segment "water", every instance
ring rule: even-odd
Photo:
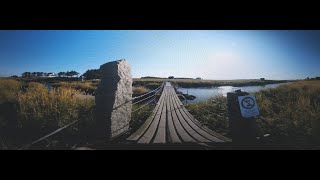
[[[196,99],[194,100],[188,100],[188,103],[194,103],[206,101],[210,98],[221,94],[224,96],[226,96],[228,92],[231,92],[240,89],[243,91],[252,93],[253,92],[257,92],[261,90],[271,88],[275,88],[279,86],[285,84],[289,84],[287,83],[280,83],[276,84],[270,84],[258,86],[245,86],[241,87],[227,86],[214,87],[204,88],[180,88],[177,90],[185,94],[189,93],[188,94],[196,96]]]

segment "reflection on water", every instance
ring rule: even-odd
[[[224,96],[226,96],[228,92],[231,92],[236,90],[241,89],[241,91],[250,92],[257,92],[261,90],[271,88],[275,88],[279,86],[288,83],[279,83],[277,84],[270,84],[258,86],[246,86],[242,87],[226,86],[215,87],[207,88],[179,88],[178,91],[180,91],[184,93],[185,94],[189,93],[188,94],[196,96],[196,99],[194,100],[188,100],[188,103],[194,103],[201,102],[205,101],[211,97],[213,97],[221,94]]]

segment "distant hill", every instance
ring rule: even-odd
[[[167,79],[169,78],[160,77],[146,76],[145,77],[141,77],[141,79]],[[176,78],[175,76],[174,79],[193,79],[195,78],[190,78],[178,77]]]
[[[168,79],[166,78],[160,77],[146,76],[145,77],[141,77],[141,79]]]

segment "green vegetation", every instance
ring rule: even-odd
[[[100,73],[99,69],[89,69],[91,70],[87,70],[82,76],[84,76],[86,80],[99,79],[101,78],[101,71]]]
[[[99,81],[74,81],[52,82],[53,89],[49,90],[45,85],[37,82],[29,82],[33,80],[29,78],[0,78],[0,149],[16,149],[57,129],[75,120],[80,120],[76,124],[38,144],[32,147],[38,149],[69,149],[74,146],[86,144],[91,141],[95,133],[93,129],[94,125],[93,114],[95,104],[93,98],[79,98],[79,94],[84,94],[87,89],[96,90]],[[281,86],[277,88],[264,90],[256,93],[258,103],[261,115],[257,120],[260,135],[270,134],[270,143],[290,143],[292,144],[300,142],[308,143],[311,136],[311,121],[320,121],[320,80],[308,80],[295,82]],[[221,95],[210,99],[206,102],[191,104],[186,106],[190,113],[202,123],[217,132],[229,137],[227,102],[226,98]],[[141,104],[133,105],[132,119],[130,126],[133,131],[139,128],[142,124],[149,116],[155,105],[148,105],[140,109]],[[139,80],[133,81],[136,86],[132,89],[134,94],[143,94],[149,91],[146,87],[158,87],[164,80]],[[180,85],[181,82],[189,82],[193,83],[199,80],[180,80],[174,79],[171,81],[176,82]],[[138,86],[139,82],[145,86]]]
[[[151,114],[155,106],[153,105],[147,105],[143,107],[140,107],[143,105],[136,104],[138,105],[133,105],[132,112],[132,121],[130,123],[130,127],[132,130],[132,132],[135,132],[147,119]],[[139,109],[140,108],[142,109]]]
[[[34,82],[28,83],[24,85],[18,81],[10,79],[0,79],[0,149],[16,149],[22,145],[30,142],[67,124],[76,120],[80,121],[73,127],[68,129],[49,139],[42,144],[40,143],[34,147],[49,148],[71,148],[70,145],[83,143],[91,134],[95,133],[89,129],[93,127],[93,117],[92,113],[94,108],[94,100],[90,99],[80,99],[75,95],[83,93],[81,91],[71,88],[55,88],[49,91],[47,87],[42,84]]]
[[[316,81],[302,81],[280,86],[274,89],[269,89],[258,92],[256,95],[261,115],[257,120],[261,135],[270,134],[270,142],[273,143],[283,144],[308,143],[311,137],[311,129],[312,131],[311,122],[314,121],[320,121],[320,80]],[[187,108],[198,120],[205,124],[210,128],[215,131],[229,135],[227,111],[227,104],[226,97],[220,96],[211,99],[207,102],[187,105]]]
[[[143,78],[139,79],[137,78],[135,79],[134,80],[133,85],[146,86],[150,85],[152,83],[156,84],[160,84],[164,81],[168,81],[176,83],[181,87],[185,88],[206,87],[228,86],[235,86],[239,87],[244,86],[255,86],[269,84],[281,83],[290,82],[286,80],[262,80],[258,79],[238,80],[212,80],[192,79],[170,79],[150,78]]]
[[[191,114],[198,120],[203,124],[213,130],[226,136],[229,136],[229,128],[228,130],[229,124],[228,120],[227,107],[227,99],[221,95],[211,98],[206,102],[202,102],[193,104],[188,104],[186,107]]]

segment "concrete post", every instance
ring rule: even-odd
[[[97,89],[95,97],[96,106],[95,117],[97,125],[97,130],[98,136],[102,137],[106,137],[110,139],[126,131],[129,127],[128,125],[131,119],[132,102],[130,101],[132,98],[132,84],[131,69],[129,63],[124,59],[119,60],[111,62],[104,64],[100,66],[100,70],[102,75],[100,84]],[[119,106],[123,104],[123,106]]]
[[[240,107],[238,100],[238,96],[242,96],[249,95],[249,93],[245,92],[241,92],[241,90],[237,90],[239,91],[227,93],[228,108],[229,122],[230,133],[232,137],[232,142],[236,144],[243,145],[248,145],[252,144],[256,142],[257,132],[257,126],[254,118],[243,118],[241,114]]]

